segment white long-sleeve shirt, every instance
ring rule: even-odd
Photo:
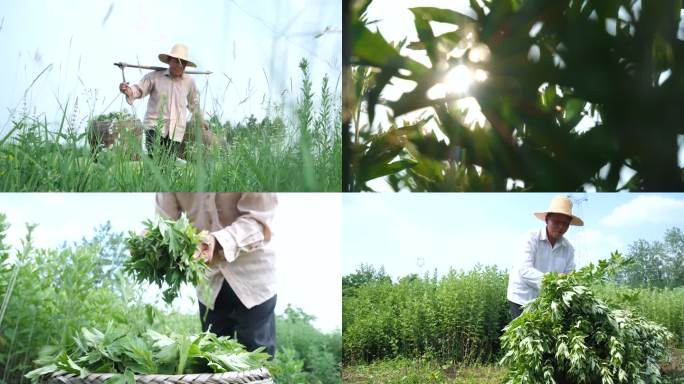
[[[552,247],[547,237],[546,228],[541,229],[531,232],[527,240],[522,253],[518,259],[517,263],[510,272],[507,294],[507,299],[514,303],[522,305],[526,304],[539,296],[542,279],[545,273],[553,272],[562,273],[568,273],[574,270],[575,266],[574,255],[574,248],[564,236]]]

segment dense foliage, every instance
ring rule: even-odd
[[[282,316],[277,317],[276,325],[277,341],[280,351],[276,354],[275,363],[269,370],[277,377],[279,383],[308,383],[331,384],[340,383],[342,351],[341,334],[339,330],[325,334],[317,330],[311,323],[315,318],[305,313],[301,309],[292,307],[288,305]]]
[[[507,274],[493,267],[479,267],[469,272],[451,271],[441,278],[415,275],[404,277],[396,283],[383,280],[343,290],[343,345],[345,362],[350,363],[402,356],[411,358],[427,355],[446,360],[467,361],[491,361],[499,349],[499,332],[510,320],[506,298]]]
[[[157,216],[155,223],[147,219],[144,223],[146,228],[143,236],[131,232],[127,242],[130,250],[130,258],[123,264],[123,270],[133,275],[138,283],[156,283],[161,289],[165,282],[168,287],[163,293],[164,300],[169,304],[177,297],[181,284],[188,283],[197,286],[203,281],[208,271],[208,267],[203,259],[193,257],[200,241],[200,234],[190,223],[187,217],[184,213],[179,220],[170,220]]]
[[[667,341],[673,336],[666,328],[625,310],[612,308],[596,297],[590,285],[616,271],[624,261],[616,251],[609,261],[602,260],[597,266],[591,265],[562,277],[553,272],[545,275],[539,297],[526,306],[523,314],[506,326],[504,334],[501,338],[505,354],[500,363],[509,366],[509,383],[661,383],[659,362],[668,359]]]
[[[680,2],[673,0],[651,1],[625,0],[470,0],[469,9],[411,8],[418,41],[387,42],[365,15],[372,0],[344,1],[349,63],[345,73],[349,79],[345,87],[345,176],[344,191],[370,190],[367,181],[386,176],[391,188],[419,191],[470,191],[495,190],[566,191],[593,188],[600,191],[631,190],[663,191],[684,189],[684,173],[678,163],[679,137],[684,134],[684,115],[680,106],[684,97],[684,43],[680,26]],[[453,90],[446,79],[455,71],[470,73],[472,84],[467,92]],[[414,85],[394,100],[383,94],[388,85],[401,81]],[[483,114],[483,126],[469,122],[468,113]],[[449,32],[438,34],[435,23],[449,26]],[[416,60],[411,50],[425,55],[426,61]],[[387,111],[387,124],[375,117]],[[437,86],[443,90],[442,94],[428,95]],[[427,129],[435,126],[446,140]],[[428,113],[408,115],[429,108]]]

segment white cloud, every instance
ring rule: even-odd
[[[668,197],[653,195],[641,195],[626,203],[617,207],[607,216],[600,220],[602,224],[613,227],[628,226],[633,226],[647,224],[668,223],[684,217],[684,201]]]
[[[568,238],[575,250],[575,261],[578,268],[581,268],[591,262],[595,262],[601,259],[609,258],[611,252],[617,250],[622,251],[625,247],[624,243],[618,235],[608,234],[596,229],[583,229],[573,234],[568,234]]]

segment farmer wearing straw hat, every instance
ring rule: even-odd
[[[583,221],[578,217],[572,214],[572,202],[567,196],[558,196],[552,199],[548,209],[544,212],[538,212],[533,215],[546,223],[545,228],[532,232],[527,239],[521,261],[510,271],[507,297],[513,319],[517,318],[522,312],[522,306],[538,297],[540,291],[542,279],[545,273],[554,272],[565,274],[573,271],[575,267],[574,254],[574,249],[568,240],[563,236],[567,231],[570,225],[583,226]]]
[[[203,121],[199,107],[199,95],[194,79],[184,74],[186,66],[197,67],[188,57],[188,48],[182,44],[177,44],[172,47],[170,54],[162,53],[158,55],[160,61],[169,65],[169,69],[151,72],[144,76],[138,85],[129,86],[126,82],[120,84],[119,90],[126,95],[127,101],[131,106],[134,100],[150,95],[146,113],[143,123],[146,128],[146,146],[150,156],[152,145],[160,134],[160,143],[174,152],[176,156],[180,156],[180,149],[186,129],[186,108],[192,112],[194,121],[201,124],[204,129],[209,125]],[[163,125],[157,131],[157,121],[163,121]]]

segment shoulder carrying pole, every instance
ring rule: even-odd
[[[124,82],[125,82],[124,72],[124,68],[128,67],[146,69],[158,71],[161,70],[166,70],[167,68],[156,66],[148,66],[131,64],[120,62],[118,62],[113,64],[121,69]],[[186,74],[203,74],[208,75],[213,73],[210,71],[196,71],[191,70],[183,72]]]

